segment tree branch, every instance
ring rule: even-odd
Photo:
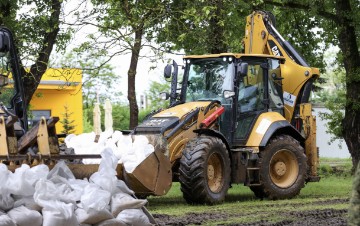
[[[263,2],[266,4],[268,4],[280,7],[284,7],[288,8],[306,10],[310,10],[314,9],[310,4],[305,4],[297,2],[290,1],[284,2],[280,2],[272,0],[264,0]],[[317,13],[320,16],[333,21],[336,23],[338,23],[338,18],[336,14],[328,12],[322,8],[318,7],[315,9]]]

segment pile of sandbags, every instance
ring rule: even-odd
[[[76,179],[64,162],[58,162],[50,172],[46,165],[39,165],[31,168],[24,164],[13,173],[7,169],[6,165],[0,163],[0,226],[26,226],[30,225],[35,226],[56,226],[95,225],[99,226],[112,225],[152,225],[150,222],[151,217],[144,207],[147,201],[134,198],[134,193],[127,187],[123,181],[117,179],[115,169],[119,160],[113,153],[111,149],[105,148],[101,154],[102,159],[100,163],[98,172],[94,173],[89,179]]]
[[[125,136],[119,131],[115,131],[114,133],[107,131],[101,133],[98,142],[95,142],[95,133],[85,133],[78,135],[71,134],[65,138],[65,143],[68,148],[73,148],[76,154],[99,154],[105,149],[111,150],[114,154],[119,160],[119,163],[123,164],[125,169],[128,173],[132,173],[135,168],[147,157],[154,152],[154,146],[149,143],[147,137],[140,135],[134,136],[134,142],[130,136]],[[84,159],[83,162],[85,164],[97,164],[99,160],[97,159]]]

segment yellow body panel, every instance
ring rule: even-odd
[[[191,102],[182,104],[165,110],[153,116],[154,117],[176,117],[180,118],[180,119],[191,111],[197,108],[203,108],[209,105],[210,102],[208,101],[202,101],[200,102]]]
[[[181,120],[190,112],[198,108],[200,109],[198,116],[196,117],[196,121],[191,121],[183,126],[178,132],[168,139],[169,157],[171,164],[175,163],[177,159],[181,158],[183,150],[188,141],[189,141],[197,136],[197,134],[193,132],[196,129],[200,128],[200,124],[202,121],[216,110],[218,109],[219,105],[214,105],[205,115],[204,112],[206,108],[211,102],[209,101],[201,101],[197,102],[191,102],[182,104],[165,110],[153,116],[154,117],[177,117]],[[167,135],[170,130],[165,132],[164,135]]]
[[[311,176],[317,176],[317,169],[319,165],[319,155],[318,150],[316,144],[316,117],[312,115],[312,108],[311,104],[307,103],[305,104],[301,104],[300,107],[300,116],[303,121],[303,126],[304,132],[306,139],[305,144],[306,156],[308,156],[308,164],[310,168]]]
[[[286,119],[283,116],[276,112],[265,112],[267,113],[263,113],[258,117],[246,144],[247,147],[258,147],[260,144],[266,132],[271,125],[273,123],[277,121],[282,121]]]
[[[70,120],[74,120],[75,130],[75,134],[81,134],[83,131],[83,120],[82,97],[81,87],[82,75],[82,71],[79,69],[48,69],[45,74],[44,74],[40,83],[30,102],[30,111],[35,110],[51,110],[51,116],[59,116],[61,121],[65,112],[64,106],[67,106],[69,113],[74,113],[70,116]],[[62,125],[59,121],[56,125],[56,132],[60,134],[63,129]]]
[[[270,54],[277,57],[277,51],[280,51],[285,59],[286,63],[281,65],[281,74],[282,78],[283,90],[286,95],[290,96],[295,99],[294,104],[289,104],[289,102],[285,102],[284,108],[285,112],[285,117],[289,122],[292,118],[294,113],[295,104],[299,96],[300,91],[304,84],[310,79],[314,77],[319,77],[319,68],[305,67],[300,65],[293,61],[293,60],[285,51],[274,37],[268,33],[267,29],[263,21],[263,15],[257,12],[255,12],[247,17],[245,32],[245,38],[243,39],[245,52],[247,54]],[[273,41],[276,45],[278,49],[272,50],[268,44],[269,41]]]

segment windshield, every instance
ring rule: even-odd
[[[11,85],[7,84],[9,83],[9,77],[11,77],[10,57],[10,56],[9,52],[0,52],[0,102],[2,102],[5,106],[10,107],[11,105],[11,99],[13,98],[15,90],[12,84]]]
[[[227,90],[233,91],[234,64],[233,61],[234,61],[233,57],[223,57],[219,58],[193,59],[188,59],[186,63],[190,63],[187,70],[188,74],[187,85],[186,102],[196,101],[203,100],[218,100],[224,103],[223,92]]]

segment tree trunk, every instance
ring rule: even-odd
[[[215,12],[211,13],[213,14],[209,22],[209,37],[208,35],[209,47],[208,52],[215,54],[227,52],[227,48],[225,42],[224,33],[224,29],[222,25],[220,23],[221,18],[225,18],[220,14],[224,14],[222,13],[223,7],[223,1],[221,0],[213,0],[209,3],[214,7],[216,7]]]
[[[138,28],[135,32],[135,41],[134,45],[132,49],[130,66],[128,72],[128,98],[130,109],[130,120],[129,129],[134,129],[138,124],[138,111],[139,113],[137,102],[135,88],[135,83],[136,71],[138,63],[139,56],[141,48],[141,41],[143,30]]]
[[[25,102],[27,107],[31,100],[32,96],[36,90],[40,82],[42,76],[45,72],[47,68],[48,61],[57,37],[59,30],[59,19],[61,7],[61,0],[52,0],[51,3],[52,12],[48,22],[53,29],[51,31],[44,34],[42,43],[42,47],[36,60],[35,64],[32,65],[29,72],[25,72],[25,68],[22,68],[22,73],[24,76],[24,80]]]
[[[346,72],[346,88],[347,90],[346,97],[345,116],[342,123],[344,138],[352,158],[353,164],[353,169],[356,167],[360,159],[360,102],[359,98],[360,88],[360,81],[359,77],[360,71],[360,57],[358,49],[354,24],[356,23],[350,16],[355,14],[352,12],[349,0],[336,0],[336,14],[338,18],[338,24],[339,34],[338,32],[339,46],[343,55],[343,61]]]

